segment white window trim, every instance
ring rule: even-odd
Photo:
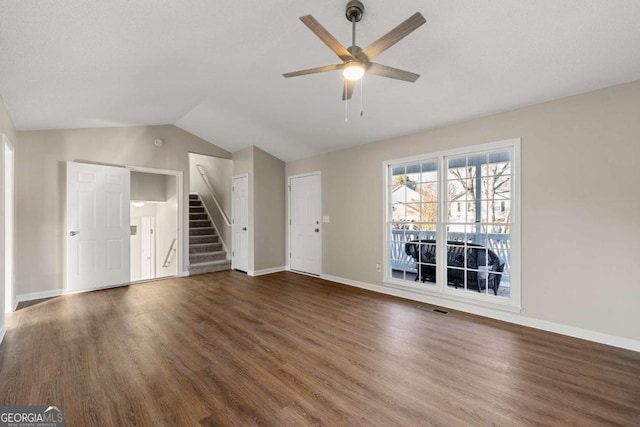
[[[483,144],[395,159],[385,160],[382,165],[384,181],[383,192],[383,285],[402,290],[455,302],[476,305],[487,308],[518,313],[522,311],[521,300],[522,295],[521,266],[521,138],[513,138]],[[445,282],[442,278],[446,276],[446,254],[442,251],[438,251],[437,270],[438,283],[434,285],[416,284],[404,280],[394,279],[391,270],[390,249],[391,237],[388,225],[391,217],[389,195],[389,168],[402,163],[419,162],[438,159],[439,200],[437,238],[438,242],[446,238],[446,229],[440,225],[445,223],[445,212],[440,205],[446,196],[445,187],[442,183],[445,169],[445,157],[464,155],[472,155],[476,152],[484,152],[498,149],[509,149],[513,151],[512,168],[512,220],[510,237],[511,241],[511,251],[510,255],[511,269],[510,273],[511,285],[509,298],[498,298],[480,293],[472,293],[459,289],[448,289]]]

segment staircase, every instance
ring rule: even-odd
[[[227,254],[222,245],[210,218],[207,213],[203,205],[201,200],[197,194],[189,194],[189,258],[190,264],[188,269],[190,275],[194,275],[231,269],[231,261],[227,259]]]

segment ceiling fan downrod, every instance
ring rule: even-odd
[[[364,7],[363,3],[357,0],[351,0],[347,3],[346,8],[345,15],[348,21],[352,23],[352,46],[356,46],[356,23],[362,19],[364,11]]]

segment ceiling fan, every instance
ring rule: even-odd
[[[362,19],[364,11],[364,5],[359,0],[352,0],[347,3],[345,16],[352,24],[352,45],[347,49],[336,39],[314,18],[310,15],[301,16],[300,20],[326,44],[343,62],[338,64],[324,66],[282,74],[285,78],[330,71],[342,70],[345,78],[345,86],[342,99],[346,100],[351,99],[356,82],[366,73],[410,82],[414,82],[419,78],[418,74],[376,63],[371,61],[426,22],[425,18],[418,12],[413,15],[364,49],[356,45],[356,23]]]

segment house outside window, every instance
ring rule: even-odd
[[[384,266],[384,284],[446,298],[515,311],[520,309],[520,274],[519,163],[520,139],[513,139],[487,144],[384,162],[384,172],[386,176]]]

